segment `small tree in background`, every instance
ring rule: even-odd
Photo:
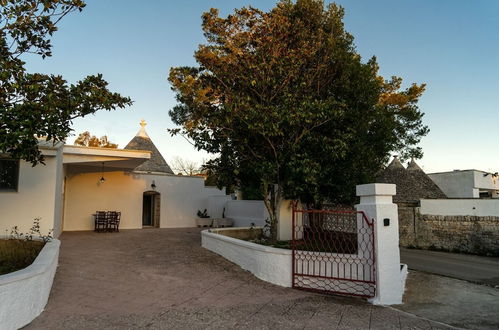
[[[192,176],[202,173],[201,167],[196,162],[176,156],[176,157],[173,158],[171,165],[172,169],[178,174]]]
[[[74,11],[80,11],[86,6],[82,0],[0,0],[0,153],[8,153],[11,157],[23,159],[35,165],[44,159],[38,148],[38,137],[52,142],[64,141],[71,131],[70,125],[74,119],[92,114],[101,109],[112,110],[130,105],[131,100],[107,89],[108,84],[100,74],[89,76],[74,84],[69,84],[60,76],[26,72],[25,63],[21,58],[28,54],[35,54],[44,58],[53,54],[50,38],[57,29],[56,24],[65,16]]]
[[[107,136],[105,135],[99,138],[94,135],[91,135],[89,131],[85,131],[85,132],[79,134],[77,138],[75,139],[74,144],[74,145],[91,147],[112,148],[118,148],[118,144],[113,143],[109,141]]]
[[[276,240],[279,204],[283,198],[296,199],[319,206],[324,201],[347,203],[353,201],[355,185],[370,181],[395,150],[402,156],[421,157],[421,150],[416,146],[429,129],[422,124],[423,113],[418,110],[417,103],[424,90],[424,85],[413,85],[405,90],[400,90],[402,80],[396,77],[386,80],[379,76],[377,63],[374,57],[364,63],[356,51],[352,35],[346,32],[342,21],[344,10],[334,3],[325,7],[322,0],[282,0],[269,13],[251,7],[238,9],[226,18],[219,17],[216,8],[204,13],[202,27],[208,44],[200,45],[195,54],[199,67],[177,67],[171,69],[169,78],[179,103],[170,112],[171,119],[182,128],[170,130],[171,134],[182,134],[192,139],[197,147],[220,156],[206,164],[218,177],[220,185],[257,186],[269,212],[270,236]]]

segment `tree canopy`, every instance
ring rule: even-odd
[[[422,122],[423,113],[419,110],[417,103],[426,86],[414,84],[402,90],[402,79],[397,77],[386,80],[379,75],[376,57],[363,61],[355,48],[352,35],[345,31],[343,21],[344,9],[333,3],[326,6],[320,0],[282,0],[268,13],[252,7],[239,8],[225,18],[220,17],[217,9],[212,9],[202,15],[202,26],[207,43],[199,46],[194,56],[199,65],[195,67],[176,67],[171,69],[169,78],[179,103],[170,111],[170,117],[181,127],[171,130],[171,134],[182,134],[192,139],[197,147],[220,155],[209,164],[217,172],[222,184],[243,186],[248,184],[258,186],[269,211],[271,226],[275,227],[277,205],[282,198],[298,198],[305,202],[319,205],[325,201],[341,203],[353,201],[356,184],[368,182],[395,151],[403,157],[420,157],[422,153],[417,144],[429,130]]]
[[[0,146],[0,153],[7,153],[10,157],[23,159],[35,165],[39,162],[43,162],[43,156],[38,148],[38,139],[42,138],[48,141],[64,141],[70,132],[72,120],[92,114],[101,109],[111,110],[132,104],[130,99],[108,90],[108,84],[100,74],[88,76],[73,84],[68,83],[62,76],[27,72],[22,58],[26,55],[33,54],[44,58],[53,54],[50,38],[57,30],[57,23],[65,16],[74,11],[80,11],[86,6],[82,0],[0,0]]]
[[[118,148],[118,144],[113,143],[109,140],[107,136],[105,135],[99,138],[97,136],[93,135],[88,131],[79,134],[77,138],[75,139],[74,144],[74,145],[91,147],[110,148]]]

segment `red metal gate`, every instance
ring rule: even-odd
[[[364,297],[374,297],[376,289],[376,278],[373,221],[370,221],[362,211],[340,209],[310,210],[297,209],[298,203],[293,203],[292,267],[294,288]]]

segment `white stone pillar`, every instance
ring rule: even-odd
[[[279,217],[277,226],[278,240],[286,241],[292,239],[292,234],[293,230],[292,223],[292,200],[282,200],[280,204],[279,213]]]
[[[359,211],[363,211],[370,220],[374,218],[374,224],[376,275],[376,296],[370,300],[373,304],[384,305],[401,304],[403,294],[405,287],[405,280],[407,273],[407,267],[401,269],[399,243],[398,212],[397,205],[392,202],[392,197],[396,192],[396,185],[392,184],[382,184],[376,183],[372,184],[357,185],[356,192],[360,199],[360,203],[355,207]]]

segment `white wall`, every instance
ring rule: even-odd
[[[473,171],[474,179],[474,187],[479,189],[488,190],[499,190],[499,178],[496,178],[489,174],[487,176],[483,176],[488,172],[477,171]]]
[[[18,329],[28,324],[42,312],[48,300],[57,266],[58,260],[60,242],[54,239],[46,244],[32,264],[26,268],[15,272],[0,276],[0,329],[5,330]]]
[[[455,215],[468,216],[499,216],[499,199],[422,199],[419,211],[421,214],[450,216]]]
[[[64,194],[63,195],[64,187],[64,180],[63,157],[63,148],[59,148],[57,151],[56,162],[56,174],[55,189],[54,212],[54,222],[53,226],[54,232],[54,237],[58,237],[62,231],[63,206]]]
[[[55,211],[58,206],[56,199],[60,196],[61,173],[58,159],[53,156],[57,153],[53,150],[53,155],[45,155],[45,165],[41,164],[34,167],[29,163],[21,161],[19,175],[19,184],[17,192],[10,192],[0,191],[0,236],[5,235],[7,230],[8,234],[13,226],[18,226],[21,232],[26,233],[32,225],[34,218],[40,217],[40,229],[43,235],[47,234],[50,229],[55,229],[56,223],[55,219],[60,214]]]
[[[281,286],[288,287],[292,287],[292,251],[265,246],[241,240],[215,233],[206,230],[202,232],[202,247],[212,251],[220,255],[244,269],[250,272],[260,279]],[[231,230],[231,228],[225,228],[216,230],[212,229],[211,231],[216,232],[220,230]],[[234,228],[237,230],[241,228]]]
[[[231,200],[226,202],[225,209],[226,207],[225,214],[226,217],[234,219],[234,227],[249,227],[252,223],[256,226],[260,226],[261,227],[265,226],[265,222],[268,217],[268,212],[263,202],[264,201],[240,200]]]
[[[151,185],[154,180],[156,186],[155,190],[161,194],[161,206],[160,227],[164,228],[181,227],[195,227],[196,214],[198,210],[206,208],[207,198],[213,195],[224,195],[224,191],[212,189],[205,189],[203,178],[197,177],[143,174],[135,174],[118,171],[116,172],[105,172],[104,176],[106,180],[102,185],[99,181],[101,173],[85,173],[72,176],[66,179],[66,184],[63,231],[80,230],[93,230],[94,226],[92,214],[99,210],[115,210],[121,212],[121,229],[133,229],[142,228],[142,212],[143,192],[151,190]]]
[[[433,173],[427,174],[447,196],[449,198],[478,198],[477,193],[474,188],[474,175],[473,171],[454,171],[456,172]]]
[[[227,202],[231,200],[231,196],[229,195],[214,195],[212,196],[208,196],[207,199],[207,203],[206,207],[208,215],[212,218],[221,218],[225,215],[224,212],[225,207]],[[211,187],[204,190],[208,193],[214,193]]]

